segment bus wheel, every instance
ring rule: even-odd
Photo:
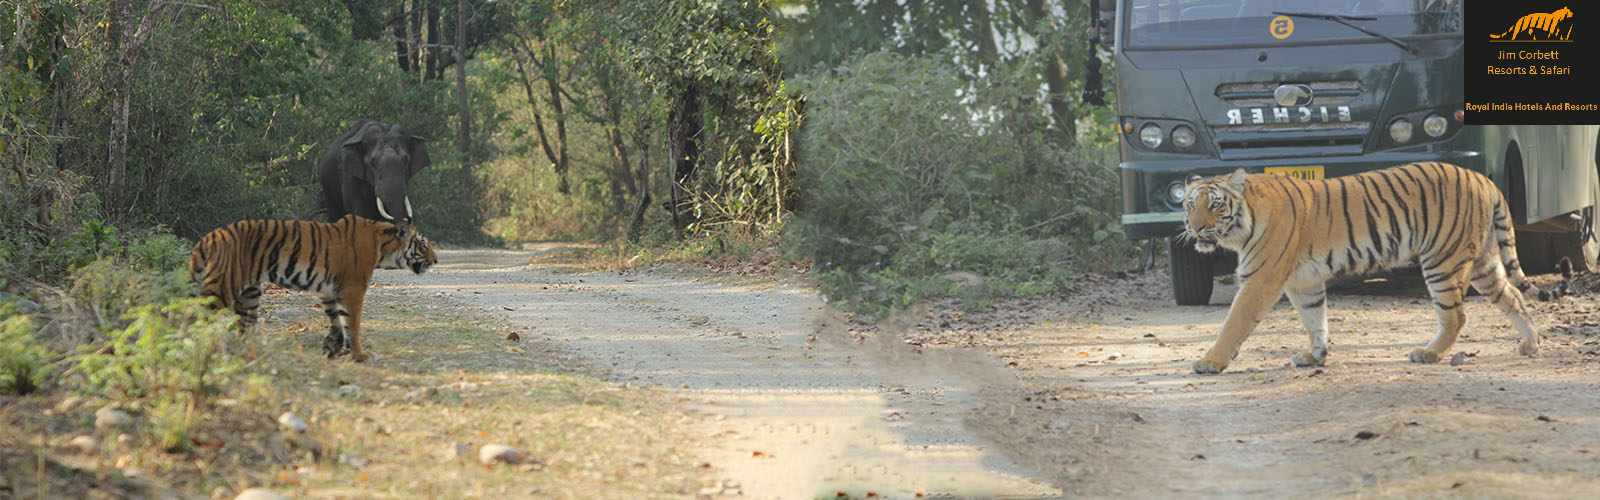
[[[1181,242],[1178,237],[1168,237],[1170,278],[1174,298],[1179,305],[1208,305],[1214,285],[1212,258],[1195,250],[1192,243]]]

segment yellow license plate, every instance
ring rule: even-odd
[[[1294,167],[1270,167],[1265,169],[1265,173],[1271,174],[1280,173],[1296,178],[1304,180],[1319,180],[1324,178],[1324,166],[1296,166]]]

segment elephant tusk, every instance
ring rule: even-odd
[[[412,207],[409,201],[409,196],[407,195],[404,199],[406,211],[406,217],[408,220],[412,218],[413,214]]]
[[[381,198],[374,198],[377,205],[377,209],[380,215],[388,220],[394,220],[394,218],[387,213],[384,209],[383,204]]]

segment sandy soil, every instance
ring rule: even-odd
[[[1548,333],[1538,357],[1519,357],[1510,323],[1480,298],[1470,299],[1459,364],[1414,365],[1404,353],[1432,337],[1435,316],[1419,281],[1404,274],[1330,290],[1330,365],[1316,369],[1292,368],[1287,360],[1307,343],[1303,329],[1286,303],[1267,314],[1226,374],[1195,376],[1188,367],[1211,343],[1234,289],[1220,285],[1210,307],[1172,307],[1163,273],[1089,280],[1061,299],[1010,302],[968,313],[936,305],[925,314],[870,327],[826,310],[808,289],[757,280],[686,276],[682,273],[569,273],[552,266],[526,264],[552,248],[528,251],[448,251],[429,274],[380,273],[379,281],[408,293],[447,294],[525,330],[524,339],[553,343],[601,370],[617,384],[660,388],[696,411],[683,424],[706,438],[697,452],[727,479],[703,496],[756,498],[881,497],[1196,497],[1325,498],[1330,497],[1567,498],[1600,492],[1599,369],[1595,298],[1583,295],[1534,305],[1536,323]]]

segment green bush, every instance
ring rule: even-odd
[[[159,271],[142,271],[126,264],[122,260],[107,257],[93,262],[79,270],[72,281],[71,295],[103,331],[118,328],[123,324],[122,318],[127,311],[145,304],[163,304],[170,298],[194,295],[196,288],[186,270],[174,269]]]
[[[1066,287],[1079,269],[1104,265],[1126,252],[1117,217],[1119,191],[1114,167],[1094,159],[1101,150],[1058,143],[1028,65],[998,66],[985,87],[974,90],[944,55],[913,58],[875,52],[834,70],[795,79],[807,96],[809,114],[801,138],[803,208],[791,236],[791,247],[812,257],[826,297],[848,310],[879,313],[907,306],[931,295],[975,292],[945,277],[956,272],[978,274],[985,283],[972,298],[1048,293]]]
[[[112,330],[106,343],[78,356],[76,360],[77,370],[84,375],[88,389],[114,399],[142,401],[149,404],[154,425],[149,429],[155,442],[169,449],[181,448],[198,409],[232,383],[244,366],[243,360],[225,355],[225,347],[234,329],[234,317],[230,312],[210,308],[204,298],[170,298],[160,305],[138,305],[122,316],[130,323],[124,328]]]
[[[29,315],[9,315],[10,304],[0,305],[0,317],[5,317],[0,322],[0,391],[15,394],[26,394],[35,391],[48,375],[48,360],[52,354],[40,344],[35,335],[37,329],[36,324]]]

